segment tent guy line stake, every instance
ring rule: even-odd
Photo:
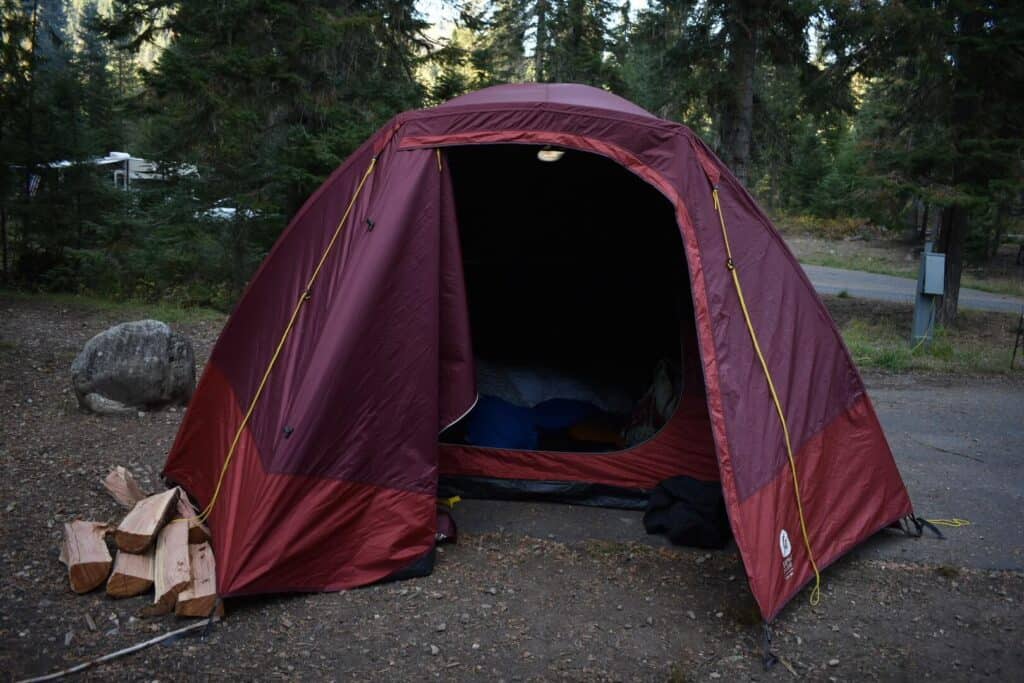
[[[795,461],[787,422],[784,411],[776,390],[772,376],[761,348],[745,300],[737,269],[732,254],[717,185],[712,185],[712,192],[714,207],[719,216],[727,259],[726,266],[732,277],[744,318],[754,350],[760,362],[783,432],[785,446],[792,475],[794,491],[802,536],[814,574],[814,585],[810,597],[810,604],[817,605],[820,601],[820,572],[816,563],[806,524]]]
[[[83,671],[91,667],[146,648],[170,638],[200,629],[208,626],[220,618],[214,616],[153,638],[122,649],[59,671],[41,676],[21,680],[17,683],[34,683],[59,679],[69,675]]]

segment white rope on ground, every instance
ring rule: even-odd
[[[91,667],[146,648],[175,636],[190,632],[209,625],[216,621],[219,621],[219,617],[214,616],[176,630],[168,632],[154,638],[85,662],[69,668],[49,674],[19,681],[18,683],[33,683],[58,679],[71,674],[83,671]]]

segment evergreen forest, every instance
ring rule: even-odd
[[[395,114],[495,84],[538,81],[584,83],[612,91],[664,118],[684,123],[703,137],[773,216],[798,216],[807,221],[855,221],[918,240],[928,229],[947,258],[947,291],[941,311],[944,322],[954,323],[961,268],[987,261],[1020,226],[1024,167],[1024,3],[1011,0],[652,0],[639,4],[609,0],[89,0],[0,0],[0,276],[5,287],[230,309],[254,270],[303,201],[358,145]],[[147,161],[147,179],[121,183],[97,161],[117,150]]]

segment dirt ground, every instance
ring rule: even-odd
[[[783,662],[767,674],[761,669],[761,624],[735,551],[707,552],[653,545],[636,538],[634,524],[627,533],[604,527],[591,538],[475,530],[442,551],[433,576],[339,593],[274,597],[228,602],[228,617],[202,637],[183,637],[94,668],[84,677],[99,680],[185,680],[194,678],[356,680],[781,680],[940,680],[1015,679],[1024,671],[1024,574],[1018,571],[882,559],[866,554],[844,559],[825,573],[821,604],[810,606],[806,590],[776,619],[774,649]],[[61,523],[74,518],[116,521],[122,513],[98,483],[113,464],[127,465],[151,491],[159,486],[158,473],[183,413],[166,411],[132,418],[100,418],[79,412],[70,385],[68,366],[88,337],[125,318],[126,313],[0,297],[0,520],[3,609],[0,613],[0,669],[11,681],[69,666],[182,626],[177,617],[139,618],[145,598],[111,601],[100,592],[80,597],[71,593],[57,554]],[[176,325],[194,339],[200,361],[204,361],[221,323],[206,321]],[[929,541],[891,538],[886,543],[911,544]]]

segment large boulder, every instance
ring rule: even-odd
[[[171,404],[184,404],[190,399],[196,384],[194,353],[190,339],[173,331],[165,323],[154,320],[142,320],[116,325],[90,339],[72,363],[72,383],[80,405],[87,410],[103,414],[126,414],[141,410],[159,408]]]

